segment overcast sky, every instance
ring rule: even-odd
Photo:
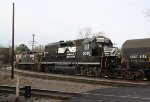
[[[28,42],[32,40],[32,33],[36,34],[35,39],[38,43],[37,45],[42,44],[44,45],[52,42],[56,42],[62,40],[72,40],[77,38],[79,30],[83,28],[88,27],[92,28],[92,33],[99,32],[105,32],[107,36],[115,43],[120,47],[125,40],[130,39],[145,38],[150,37],[150,18],[146,17],[145,13],[150,7],[150,0],[0,0],[0,43],[7,46],[7,45],[11,44],[12,18],[12,3],[15,2],[15,46],[23,43],[31,47]]]

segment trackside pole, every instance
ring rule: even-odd
[[[16,102],[18,102],[19,98],[20,87],[19,80],[19,76],[17,76],[16,83]]]
[[[11,78],[14,79],[14,21],[15,7],[15,3],[13,3],[13,9],[12,22],[12,54],[11,58],[12,56],[11,60],[12,60],[11,64],[12,68],[11,73]]]

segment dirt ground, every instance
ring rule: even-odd
[[[19,76],[20,80],[20,87],[25,87],[23,86],[29,85],[33,88],[43,89],[52,90],[62,91],[71,92],[87,92],[92,90],[99,89],[110,88],[110,86],[97,85],[91,84],[93,83],[89,84],[81,83],[65,81],[54,80],[50,80],[37,78],[33,78],[29,77]],[[0,71],[0,85],[3,85],[16,86],[16,74],[14,79],[11,79],[11,74],[7,72]],[[60,102],[61,100],[45,99],[40,98],[36,97],[32,97],[34,98],[27,100],[23,98],[25,97],[22,97],[20,102]],[[0,102],[13,102],[14,100],[15,95],[6,95],[2,94],[1,96],[0,94],[0,100],[1,98]]]

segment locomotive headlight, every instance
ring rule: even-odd
[[[105,42],[105,38],[96,38],[96,42]]]

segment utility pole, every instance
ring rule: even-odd
[[[118,44],[114,43],[113,43],[114,47]]]
[[[11,74],[11,78],[14,79],[14,21],[15,7],[15,3],[13,3],[13,8],[12,21],[12,61],[11,65],[12,67]]]
[[[33,51],[35,44],[35,39],[34,41],[35,34],[31,34],[33,35],[32,47],[32,51]]]
[[[32,52],[34,49],[35,44],[37,44],[37,41],[35,41],[35,34],[32,34],[33,38],[31,39],[33,40],[28,42],[30,43],[32,47]]]

